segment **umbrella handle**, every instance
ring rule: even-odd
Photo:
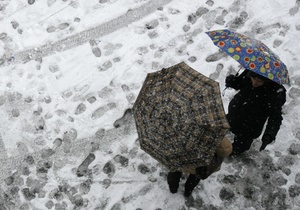
[[[222,92],[222,97],[226,96],[225,95],[226,88],[227,89],[229,88],[227,87],[226,86]],[[238,77],[239,75],[239,71],[244,67],[241,66],[235,75],[235,77]]]
[[[239,76],[239,71],[244,67],[241,66],[237,72],[235,76],[237,76],[235,77]]]
[[[226,88],[227,89],[230,87],[225,87],[223,91],[222,92],[222,97],[226,96],[225,95]],[[239,71],[244,67],[241,66],[235,75],[235,77],[238,77],[239,75]]]
[[[222,92],[222,97],[226,96],[225,95],[226,88],[227,89],[229,88],[227,87],[226,86]]]

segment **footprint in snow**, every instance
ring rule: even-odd
[[[99,47],[98,48],[98,44],[96,40],[90,40],[89,42],[92,50],[92,54],[93,53],[95,57],[101,57],[102,53]]]
[[[76,173],[78,177],[84,176],[88,171],[88,167],[95,159],[95,155],[92,153],[90,153],[86,158],[79,166],[77,169]]]
[[[296,5],[292,8],[289,10],[289,14],[292,16],[294,16],[298,13],[300,5],[300,1],[298,0],[296,1]]]
[[[217,51],[219,52],[209,55],[206,59],[207,62],[214,62],[219,60],[227,56],[227,55],[226,53],[222,51]]]
[[[219,63],[216,68],[215,72],[209,75],[209,79],[210,78],[214,80],[217,80],[220,75],[221,71],[223,68],[224,67],[223,64]]]
[[[91,117],[92,119],[96,119],[100,118],[107,112],[116,108],[117,108],[117,107],[116,103],[111,102],[106,105],[102,106],[98,108],[93,112]]]
[[[114,161],[121,164],[123,167],[127,167],[129,162],[129,159],[121,155],[117,155],[114,157]]]
[[[113,177],[115,173],[116,169],[114,168],[116,168],[112,161],[108,161],[104,166],[103,168],[103,172],[108,175],[109,178]]]
[[[55,75],[55,77],[57,80],[61,78],[62,78],[62,74],[60,70],[60,67],[56,64],[50,64],[48,68],[51,73]]]

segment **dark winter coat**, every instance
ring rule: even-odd
[[[275,138],[282,122],[282,107],[286,100],[286,91],[284,87],[272,81],[267,82],[263,85],[259,87],[253,88],[251,82],[251,78],[247,76],[249,70],[245,70],[241,75],[227,82],[226,86],[233,88],[239,91],[229,103],[227,116],[232,132],[237,135],[244,135],[254,139],[260,136],[267,120],[264,136],[268,136],[271,141],[275,140]]]

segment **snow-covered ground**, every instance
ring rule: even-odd
[[[181,1],[177,0],[46,0],[1,0],[0,5],[0,178],[0,209],[115,209],[128,209],[300,209],[300,113],[300,79],[299,62],[300,48],[298,42],[300,35],[300,0],[230,0],[226,1],[202,0]],[[201,73],[219,82],[223,91],[225,75],[237,72],[239,64],[230,57],[220,52],[205,33],[205,31],[226,28],[260,39],[278,54],[289,70],[292,85],[287,88],[287,102],[284,107],[284,120],[275,143],[267,147],[266,151],[258,152],[260,140],[255,141],[250,151],[240,157],[226,160],[221,170],[199,184],[189,200],[183,197],[183,181],[177,194],[170,194],[165,177],[168,170],[140,149],[131,109],[147,74],[183,61]],[[227,90],[223,99],[225,111],[231,97],[236,93],[232,90]]]

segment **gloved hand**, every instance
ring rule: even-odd
[[[236,76],[234,75],[230,75],[226,77],[225,81],[225,85],[226,87],[230,87],[234,82],[235,84],[236,78]]]
[[[264,150],[268,144],[269,144],[274,140],[269,136],[271,135],[264,135],[262,138],[262,144],[260,148],[260,151]]]

